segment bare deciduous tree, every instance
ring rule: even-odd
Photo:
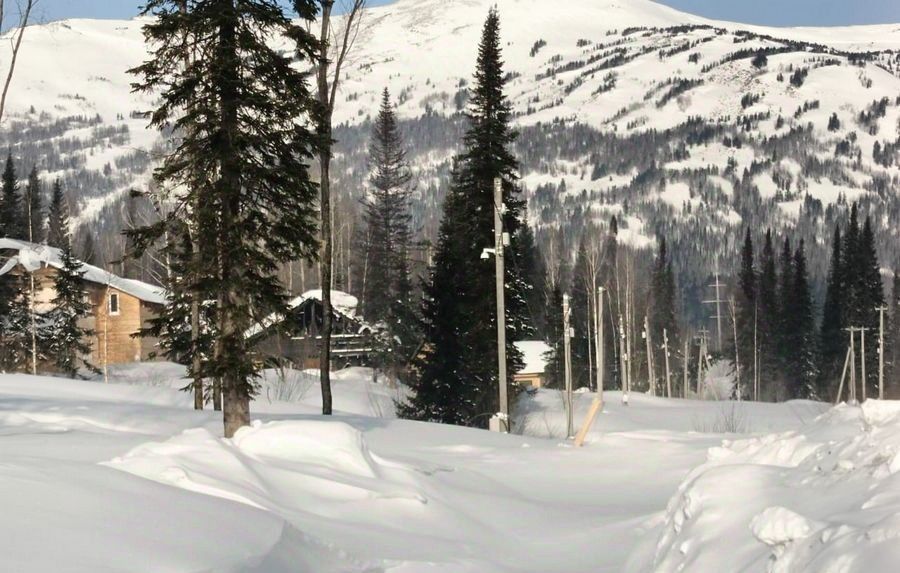
[[[33,9],[39,0],[20,0],[16,3],[18,11],[18,23],[16,29],[11,32],[8,36],[11,52],[10,59],[6,73],[2,94],[0,94],[0,123],[2,123],[6,109],[6,102],[14,74],[24,34],[30,20]],[[2,30],[6,24],[6,2],[0,0],[0,30]]]
[[[323,142],[319,155],[320,173],[320,206],[322,251],[321,276],[321,295],[323,306],[323,320],[320,359],[320,380],[322,388],[323,414],[328,415],[332,414],[332,396],[330,380],[332,317],[331,290],[333,278],[333,212],[331,204],[330,167],[332,156],[332,122],[342,70],[360,32],[366,0],[341,0],[337,8],[344,14],[339,18],[332,18],[336,0],[320,0],[321,10],[320,16],[319,49],[314,61],[318,100],[321,106],[319,132]]]

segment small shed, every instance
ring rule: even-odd
[[[514,375],[514,380],[522,386],[529,386],[533,388],[540,388],[545,384],[546,354],[552,349],[546,342],[539,340],[533,341],[519,341],[514,343],[518,350],[522,353],[524,362],[524,367]]]

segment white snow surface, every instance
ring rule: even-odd
[[[153,571],[268,572],[423,572],[769,571],[890,572],[900,558],[900,482],[900,403],[870,401],[859,408],[804,402],[764,404],[664,399],[633,393],[626,407],[619,393],[607,392],[605,406],[583,448],[575,449],[560,433],[565,417],[560,394],[549,389],[521,397],[514,412],[518,435],[395,420],[392,405],[403,393],[376,381],[372,370],[357,368],[335,373],[335,417],[320,417],[314,372],[267,371],[262,379],[262,395],[252,403],[253,424],[224,440],[218,413],[192,411],[188,394],[177,391],[185,369],[168,363],[116,367],[110,383],[0,374],[0,504],[0,550],[6,570],[21,572],[140,572]],[[579,424],[594,396],[580,391],[575,405]],[[737,416],[746,421],[740,429],[728,426]]]
[[[840,405],[804,427],[789,432],[723,442],[722,447],[710,449],[707,462],[692,471],[668,505],[663,534],[656,546],[652,560],[636,570],[671,571],[748,571],[841,573],[896,570],[900,556],[900,403],[896,402],[867,401],[860,407]],[[722,541],[727,539],[727,550],[723,551]]]

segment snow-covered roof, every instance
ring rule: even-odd
[[[0,238],[0,251],[18,251],[17,255],[11,256],[0,269],[0,277],[19,265],[28,272],[33,272],[45,266],[52,267],[58,269],[62,268],[62,251],[56,248],[8,238]],[[158,304],[166,304],[166,292],[164,288],[139,281],[120,277],[98,267],[81,262],[81,269],[84,273],[83,278],[87,281],[98,284],[105,285],[149,303]]]
[[[334,310],[351,318],[355,317],[356,311],[359,303],[356,297],[345,292],[331,289],[330,294],[331,302]],[[296,308],[309,299],[322,300],[322,291],[318,289],[308,291],[292,300],[288,303],[291,309]]]
[[[342,291],[332,289],[330,293],[333,311],[349,318],[355,318],[356,312],[358,305],[358,299],[354,296]],[[284,320],[284,316],[279,313],[274,313],[264,318],[261,322],[250,327],[245,333],[245,338],[250,338],[259,334],[269,327],[280,323]],[[289,301],[288,304],[289,311],[297,308],[309,300],[317,300],[321,301],[323,292],[319,289],[308,291],[301,295]]]
[[[524,365],[523,369],[518,372],[518,374],[542,374],[545,372],[546,364],[545,354],[551,350],[550,346],[543,341],[538,340],[536,341],[519,341],[514,343],[517,348],[523,355]]]

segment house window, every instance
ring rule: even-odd
[[[119,295],[116,293],[110,293],[108,301],[108,309],[110,315],[119,315],[120,311],[119,300]]]

